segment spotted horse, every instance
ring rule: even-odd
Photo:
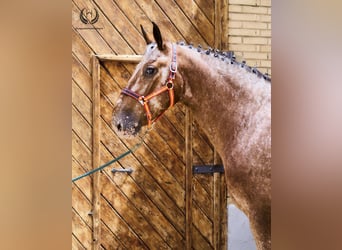
[[[153,41],[147,34],[141,25],[142,33],[147,45],[144,55],[121,94],[114,109],[112,124],[120,136],[134,136],[141,132],[143,127],[150,127],[167,110],[179,102],[192,109],[193,117],[205,132],[222,159],[228,188],[233,201],[248,217],[257,248],[261,250],[271,249],[271,78],[266,74],[260,73],[256,68],[250,67],[244,61],[238,62],[232,52],[224,52],[210,48],[205,49],[188,45],[183,42],[174,43],[163,40],[160,30],[157,25],[153,23]]]

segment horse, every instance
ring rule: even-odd
[[[141,25],[141,29],[146,45],[146,50],[141,61],[136,67],[126,87],[124,87],[113,111],[112,126],[119,135],[129,137],[139,134],[144,126],[149,127],[166,111],[178,102],[182,103],[191,109],[194,118],[204,131],[222,159],[224,167],[227,187],[235,205],[247,215],[257,248],[261,250],[271,249],[271,79],[267,74],[263,74],[255,68],[247,66],[245,61],[238,62],[232,52],[225,52],[209,48],[205,49],[181,42],[174,43],[163,40],[159,27],[153,22],[153,41]]]

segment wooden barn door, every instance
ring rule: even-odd
[[[147,134],[138,150],[100,172],[73,183],[72,190],[72,237],[73,249],[227,249],[227,195],[223,173],[198,173],[193,166],[218,164],[219,160],[215,150],[199,127],[192,120],[191,112],[183,105],[178,104],[155,124],[154,129]],[[141,23],[151,33],[151,20],[158,23],[164,38],[174,41],[182,40],[212,47],[224,48],[225,12],[225,1],[146,1],[142,0],[125,1],[100,0],[96,1],[73,0],[73,58],[73,177],[77,176],[118,156],[139,142],[139,138],[128,140],[119,138],[110,126],[113,108],[122,88],[126,85],[140,56],[144,51],[145,45],[139,28]],[[119,172],[127,169],[131,172]]]

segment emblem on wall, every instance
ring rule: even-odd
[[[86,7],[82,9],[79,14],[77,13],[78,16],[80,21],[83,23],[81,24],[85,24],[85,26],[83,25],[80,27],[75,27],[77,31],[78,30],[96,30],[103,29],[103,27],[95,27],[96,22],[98,26],[98,21],[100,17],[100,13],[99,12],[96,8],[92,7],[88,8]]]
[[[80,13],[80,20],[85,24],[95,24],[98,20],[99,18],[99,14],[97,10],[95,9],[91,9],[83,8]]]

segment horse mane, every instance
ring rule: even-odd
[[[271,79],[268,73],[263,73],[261,72],[255,67],[248,66],[244,60],[241,62],[236,61],[236,56],[235,56],[233,51],[220,51],[220,50],[209,47],[207,49],[203,49],[201,45],[198,45],[198,48],[194,47],[192,43],[191,43],[187,45],[184,41],[180,41],[176,43],[181,46],[186,46],[190,49],[195,49],[198,53],[205,54],[208,56],[212,56],[218,60],[229,64],[236,65],[240,67],[245,69],[248,72],[257,75],[257,77],[262,78],[267,81],[271,83]]]

